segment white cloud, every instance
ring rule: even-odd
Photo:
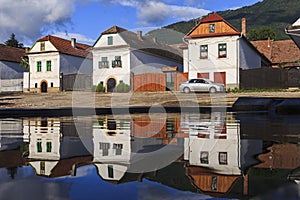
[[[71,38],[76,38],[76,40],[77,42],[91,45],[94,44],[95,40],[88,37],[84,35],[77,33],[71,33],[61,32],[57,32],[53,34],[52,35],[62,38],[66,39],[71,40]]]
[[[57,0],[46,1],[34,0],[20,0],[16,1],[6,0],[0,0],[0,31],[0,42],[3,42],[8,39],[8,38],[11,33],[15,33],[18,39],[26,42],[26,40],[34,40],[41,35],[41,31],[43,31],[43,27],[49,26],[54,27],[63,27],[67,24],[71,22],[71,17],[75,9],[75,4],[74,0],[63,0],[65,1]]]
[[[145,26],[156,25],[154,26],[164,25],[169,20],[180,21],[184,21],[189,20],[193,18],[197,18],[207,14],[212,11],[210,11],[195,7],[189,6],[182,6],[167,4],[162,1],[152,0],[145,1],[127,0],[123,0],[119,1],[112,1],[115,3],[119,3],[120,5],[134,7],[137,9],[137,16],[141,25]],[[193,0],[188,3],[195,3]]]

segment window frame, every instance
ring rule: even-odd
[[[47,60],[49,61],[46,61],[46,71],[52,71],[52,64],[51,60]]]
[[[208,59],[208,45],[200,45],[200,59]]]
[[[36,64],[37,68],[37,72],[41,72],[42,70],[42,62],[41,61],[37,61],[37,66]]]
[[[40,42],[40,51],[45,51],[45,42],[43,41],[44,42]]]
[[[209,33],[215,33],[215,24],[209,24]]]
[[[219,164],[222,165],[228,165],[228,153],[226,152],[219,152],[218,161],[219,159]]]
[[[201,151],[200,154],[200,163],[203,164],[209,164],[209,152],[207,151]]]
[[[218,45],[218,58],[227,58],[227,43],[221,43],[219,44]],[[226,53],[221,53],[224,52]]]
[[[107,39],[107,45],[113,45],[113,36],[108,36]]]
[[[98,68],[101,69],[105,68],[109,68],[109,64],[108,59],[107,57],[101,57],[101,61],[98,62]]]
[[[115,60],[112,61],[112,68],[122,68],[122,62],[121,58],[122,60],[121,56],[115,56]]]

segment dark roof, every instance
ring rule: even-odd
[[[137,34],[133,32],[117,26],[114,26],[103,32],[101,36],[99,38],[103,35],[108,34],[120,34],[120,35],[125,41],[129,46],[131,48],[149,53],[160,56],[169,58],[177,61],[182,62],[182,52],[181,50],[177,48],[173,48],[170,46],[159,42],[154,40],[152,37],[146,36],[145,35],[140,38]],[[113,47],[108,47],[111,48],[116,48],[116,46],[111,46]],[[98,39],[95,44],[96,44],[99,39]]]
[[[198,38],[211,37],[226,36],[235,35],[239,35],[242,33],[239,31],[227,21],[219,15],[217,13],[213,13],[211,14],[210,14],[206,17],[200,20],[198,24],[190,31],[188,33],[185,37],[186,38]],[[233,29],[233,30],[234,31],[230,32],[214,33],[204,34],[195,35],[191,36],[190,34],[196,29],[203,24],[209,23],[213,23],[211,22],[223,22]]]
[[[270,40],[261,40],[259,41],[251,41],[252,44],[263,54],[274,64],[285,63],[291,63],[300,60],[300,50],[297,46],[293,41],[294,40],[282,40],[278,41]]]
[[[44,37],[43,37],[38,40],[37,41],[37,42],[50,41],[60,53],[71,55],[79,57],[88,57],[89,55],[89,50],[90,46],[86,44],[78,43],[76,41],[76,45],[75,49],[71,44],[71,42],[72,41],[68,40],[54,36],[49,35]],[[47,52],[46,50],[45,52]]]
[[[25,50],[20,48],[16,48],[0,44],[0,61],[6,61],[20,63],[21,59],[21,57],[25,54]]]

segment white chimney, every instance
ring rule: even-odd
[[[142,31],[137,31],[137,36],[139,40],[140,40],[144,39],[142,37]]]
[[[73,48],[76,48],[76,38],[71,38],[71,44]]]

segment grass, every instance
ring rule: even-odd
[[[288,90],[290,89],[281,89],[277,88],[267,89],[240,89],[236,88],[232,89],[228,88],[226,92],[229,93],[243,93],[260,92],[300,92],[300,89]]]

